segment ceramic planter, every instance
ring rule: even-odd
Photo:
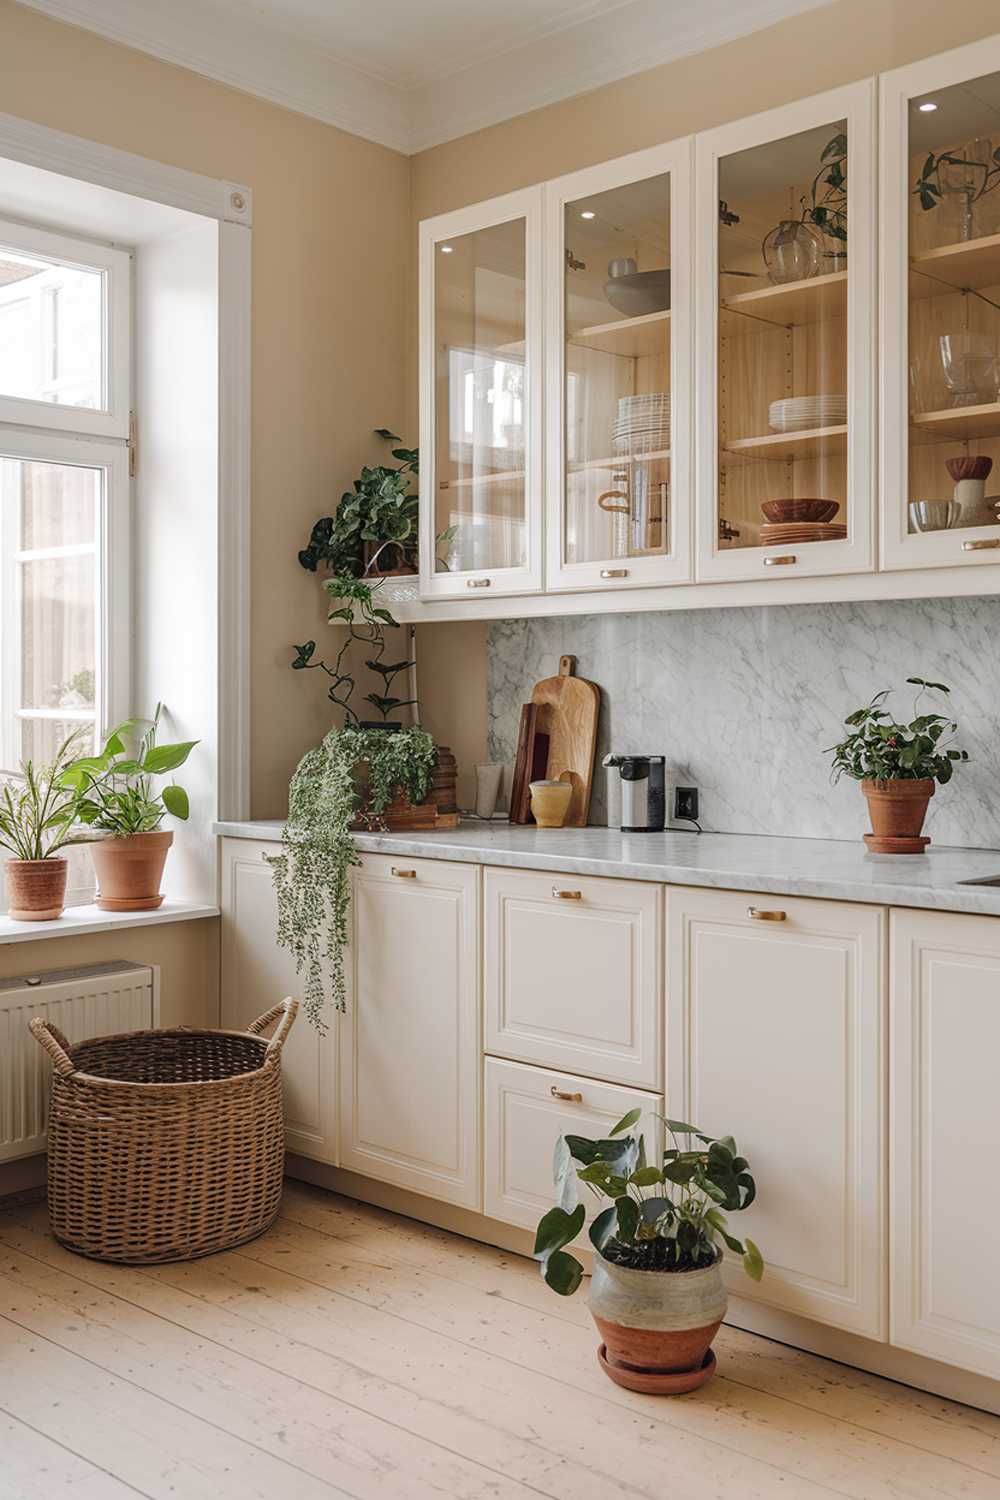
[[[598,1353],[599,1362],[611,1380],[629,1389],[656,1394],[677,1394],[696,1389],[715,1373],[715,1356],[710,1347],[728,1305],[719,1261],[704,1269],[672,1272],[626,1269],[596,1254],[588,1302],[602,1340]]]
[[[920,854],[932,840],[921,833],[929,801],[935,790],[933,778],[880,781],[863,779],[860,786],[866,797],[873,832],[864,835],[864,841],[870,850],[875,853]]]
[[[158,830],[124,837],[99,840],[90,845],[99,887],[96,904],[100,909],[108,911],[137,911],[158,909],[164,899],[159,889],[168,851],[173,841],[173,832]]]
[[[43,921],[58,918],[64,909],[68,862],[65,858],[56,857],[42,860],[26,860],[8,859],[4,865],[7,884],[9,906],[8,915],[11,919],[21,921]]]

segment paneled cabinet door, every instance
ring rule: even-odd
[[[874,80],[866,80],[708,131],[696,137],[697,403],[698,578],[753,579],[868,571],[874,567],[874,513],[875,193]]]
[[[994,1157],[1000,1133],[1000,1095],[997,1084],[997,1060],[1000,1055],[1000,918],[903,909],[892,913],[892,977],[890,1007],[891,1115],[891,1341],[895,1345],[996,1379],[1000,1378],[1000,1285],[992,1271],[1000,1228],[1000,1200],[996,1191]]]
[[[687,138],[586,169],[546,184],[546,323],[547,581],[551,589],[615,588],[691,580],[692,520],[691,409],[692,346],[690,185],[692,141]]]
[[[542,185],[421,222],[420,233],[420,587],[423,598],[473,598],[539,591],[542,586],[542,384],[543,378]]]
[[[876,1339],[885,1339],[884,1276],[883,978],[885,913],[879,908],[838,902],[671,888],[667,894],[668,926],[667,1115],[689,1121],[715,1136],[732,1133],[748,1159],[757,1183],[757,1200],[747,1211],[731,1216],[732,1233],[758,1242],[767,1265],[762,1283],[753,1284],[731,1258],[725,1278],[733,1293]]]
[[[287,995],[301,997],[301,982],[289,953],[276,943],[276,902],[271,872],[264,857],[280,853],[280,845],[232,838],[222,841],[222,1026],[241,1029]],[[336,1165],[338,1158],[337,1121],[337,1017],[330,1015],[328,1033],[322,1037],[300,1012],[283,1049],[282,1068],[285,1085],[286,1142],[290,1151]]]
[[[881,470],[883,564],[889,568],[1000,564],[1000,276],[1000,167],[995,153],[1000,145],[1000,37],[990,37],[883,75],[881,82],[881,217],[882,425]]]
[[[659,1090],[662,1076],[661,1017],[662,1005],[662,886],[651,883],[489,868],[484,871],[484,985],[486,1048],[491,1053],[626,1085]]]
[[[341,1166],[475,1210],[480,1207],[478,908],[479,867],[467,864],[366,854],[354,875],[350,997],[342,1031],[341,1074],[342,1081]]]

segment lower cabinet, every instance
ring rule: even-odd
[[[662,1096],[487,1056],[485,1060],[484,1105],[485,1164],[484,1212],[495,1219],[534,1230],[541,1215],[554,1205],[552,1168],[554,1147],[559,1135],[567,1133],[603,1138],[624,1114],[639,1105],[645,1112],[636,1130],[644,1132],[650,1160],[662,1147]],[[588,1208],[588,1223],[605,1204],[581,1187],[581,1196]]]
[[[480,868],[471,864],[365,854],[354,874],[353,929],[347,1014],[341,1018],[341,1167],[475,1210],[481,1207],[479,1113],[480,1034],[478,917]]]
[[[996,1379],[1000,1377],[1000,1285],[994,1271],[1000,1228],[1000,1202],[993,1173],[993,1155],[1000,1136],[1000,921],[996,917],[904,910],[892,912],[892,978],[890,994],[892,1133],[891,1168],[891,1340],[895,1345]]]
[[[288,951],[276,945],[276,899],[266,855],[279,853],[279,845],[233,838],[222,841],[222,960],[221,1017],[223,1028],[241,1029],[286,996],[300,996],[301,982]],[[290,1151],[335,1165],[338,1159],[337,1060],[338,1019],[335,1015],[325,1039],[300,1014],[283,1049],[282,1068],[285,1084],[286,1141]]]
[[[885,1339],[884,1022],[883,975],[886,915],[881,908],[832,901],[766,897],[725,891],[668,888],[667,1115],[697,1124],[712,1135],[734,1133],[755,1174],[759,1196],[750,1209],[732,1217],[732,1231],[759,1243],[768,1268],[760,1285],[750,1282],[735,1259],[726,1267],[727,1282],[732,1292],[875,1339]]]

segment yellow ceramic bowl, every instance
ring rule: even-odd
[[[531,801],[531,810],[537,826],[544,828],[558,828],[563,826],[569,807],[572,796],[572,785],[567,781],[542,780],[530,783]]]

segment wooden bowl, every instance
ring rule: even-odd
[[[820,499],[785,499],[765,502],[760,506],[767,521],[774,523],[805,522],[822,523],[831,521],[840,509],[840,502]]]

